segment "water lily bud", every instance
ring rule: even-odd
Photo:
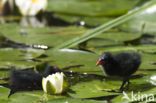
[[[42,79],[42,85],[44,92],[51,94],[59,94],[64,93],[67,89],[67,82],[65,80],[64,75],[61,71],[61,73],[57,73],[50,75],[45,78]]]
[[[16,5],[19,9],[21,14],[25,16],[33,16],[37,14],[40,10],[45,10],[45,9],[47,5],[47,0],[15,0],[15,3]]]

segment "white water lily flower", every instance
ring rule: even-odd
[[[15,3],[19,9],[22,15],[27,16],[33,16],[37,14],[40,10],[45,10],[45,9],[47,5],[47,0],[15,0]]]
[[[47,77],[42,79],[42,85],[44,92],[51,94],[60,94],[66,91],[67,87],[67,84],[64,78],[64,74],[61,72],[62,73],[57,73],[50,75]]]

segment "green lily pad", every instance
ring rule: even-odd
[[[0,71],[0,79],[3,78],[7,78],[8,76],[8,71]]]
[[[136,92],[132,91],[127,93],[128,92],[125,92],[128,97],[129,98],[124,98],[124,94],[121,95],[113,99],[112,102],[125,103],[127,103],[134,102],[132,103],[137,102],[145,102],[145,103],[149,102],[150,99],[152,103],[153,102],[156,100],[152,98],[156,97],[155,96],[156,94],[155,90],[156,92],[156,88],[153,88],[149,90],[144,92],[138,92],[140,91]]]
[[[76,93],[69,93],[69,95],[75,98],[93,98],[106,96],[119,95],[123,93],[107,92],[112,90],[119,91],[119,89],[122,83],[122,78],[116,77],[108,77],[106,78],[105,78],[101,81],[97,79],[98,80],[87,81],[78,83],[75,85],[71,86],[71,89]],[[140,91],[142,92],[150,90],[150,89],[156,87],[149,81],[147,81],[147,77],[148,77],[150,76],[144,77],[140,77],[142,78],[136,77],[135,76],[135,75],[131,77],[130,80],[131,83],[130,84],[128,90],[126,88],[126,92],[134,91],[137,92],[135,91]]]
[[[10,95],[12,96],[8,98],[8,93],[9,95],[10,90],[4,87],[0,87],[0,92],[1,90],[0,95],[0,101],[3,103],[22,103],[20,102],[25,103],[30,103],[35,102],[37,103],[44,102],[55,99],[60,98],[64,98],[67,96],[55,95],[50,95],[46,94],[42,91],[32,91],[18,92],[12,95]]]
[[[142,56],[142,63],[140,67],[140,69],[156,69],[156,65],[152,65],[152,63],[155,63],[156,59],[156,55],[154,54],[150,54],[144,53],[140,55]]]
[[[0,84],[8,83],[8,81],[6,80],[4,80],[4,78],[8,78],[9,77],[8,74],[9,76],[9,71],[7,70],[5,71],[0,71]]]
[[[136,52],[137,51],[143,51],[148,52],[155,51],[156,50],[156,46],[152,45],[144,45],[134,46],[128,45],[130,46],[121,46],[111,47],[107,47],[103,48],[105,47],[101,48],[95,48],[91,50],[101,53],[108,51],[109,52],[117,52],[130,51]]]
[[[64,98],[67,96],[55,95],[50,95],[46,94],[42,91],[26,91],[24,92],[20,92],[13,94],[10,98],[10,102],[8,103],[22,103],[20,102],[25,103],[30,103],[34,102],[37,103],[44,102],[55,99],[60,98]]]
[[[39,56],[44,53],[44,50],[30,49],[17,49],[7,48],[3,48],[5,49],[0,49],[0,58],[1,56],[0,61],[0,67],[3,68],[8,68],[10,66],[23,67],[21,68],[27,67],[31,67],[35,65],[36,65],[36,63],[30,60],[32,59]]]
[[[82,26],[84,22],[84,25],[91,26],[96,26],[101,25],[113,19],[115,17],[102,17],[104,16],[100,17],[87,17],[89,16],[85,17],[72,15],[63,14],[58,13],[54,14],[55,17],[63,20],[70,23],[80,23]]]
[[[156,20],[155,22],[156,12],[156,5],[155,5],[151,7],[142,12],[133,18],[126,22],[121,25],[120,28],[125,31],[137,32],[142,33],[140,32],[148,33],[154,35],[156,34],[156,29],[155,31],[156,25]]]
[[[46,102],[47,103],[67,103],[65,102],[70,103],[108,103],[106,101],[102,101],[88,100],[82,99],[68,98],[59,98],[61,99],[56,99]]]
[[[60,0],[56,1],[54,0],[50,0],[49,4],[48,2],[48,6],[47,10],[49,11],[53,11],[55,12],[54,16],[58,18],[62,19],[67,22],[71,23],[75,23],[80,22],[80,25],[82,21],[83,22],[87,25],[90,26],[95,26],[103,24],[108,21],[112,20],[115,16],[118,16],[123,14],[134,8],[134,6],[140,2],[141,2],[141,0],[137,0],[132,2],[127,0],[107,0],[98,1],[94,0],[85,1],[79,0],[70,0],[72,1],[66,0]],[[107,17],[107,16],[111,16],[112,17]]]
[[[131,1],[127,0],[103,0],[99,1],[93,0],[84,0],[86,1],[78,0],[49,0],[47,9],[48,11],[52,11],[58,13],[70,14],[75,15],[92,16],[113,16],[120,15],[127,12],[129,10],[133,8],[140,0]]]
[[[108,92],[102,91],[104,90],[117,89],[119,88],[121,84],[119,82],[105,81],[94,80],[90,82],[82,82],[77,84],[73,86],[71,86],[71,89],[76,93],[69,93],[69,95],[75,98],[93,98],[105,96],[118,95],[120,94],[118,93]]]
[[[150,75],[145,75],[142,77],[138,77],[138,78],[134,76],[136,75],[133,76],[131,76],[130,83],[128,90],[125,91],[128,92],[132,92],[130,91],[136,92],[140,91],[141,92],[149,91],[151,89],[155,88],[155,84],[154,86],[151,82],[152,81],[148,79],[152,76]]]
[[[92,51],[97,51],[94,49],[99,48],[109,47],[114,46],[112,47],[119,45],[124,45],[124,43],[120,41],[116,41],[102,38],[94,38],[90,39],[87,43],[87,44],[86,48]]]
[[[89,30],[82,27],[52,27],[54,28],[46,27],[33,27],[35,28],[29,27],[23,27],[16,24],[2,24],[4,25],[0,25],[1,33],[7,37],[9,39],[19,43],[24,43],[30,45],[44,45],[52,47],[60,44],[63,42],[75,37],[79,36],[85,32],[86,32]],[[140,34],[130,33],[123,32],[119,32],[116,30],[111,30],[107,32],[95,37],[95,38],[99,38],[100,40],[101,41],[104,41],[104,43],[103,42],[100,42],[100,45],[105,44],[108,44],[103,40],[101,40],[102,39],[108,39],[112,41],[111,44],[112,46],[114,42],[115,46],[117,44],[115,43],[124,44],[121,42],[129,40],[133,40],[140,37],[141,36]],[[25,35],[21,34],[24,30],[26,33]],[[116,39],[114,40],[113,36],[116,36]],[[8,31],[8,29],[12,29],[12,31]],[[99,41],[98,39],[97,42],[99,42]],[[16,29],[13,28],[16,27]],[[95,44],[96,46],[96,43]]]
[[[49,56],[46,58],[40,59],[44,61],[48,61],[53,65],[55,65],[61,68],[75,65],[83,65],[83,66],[75,68],[72,68],[69,70],[77,72],[96,73],[94,74],[98,73],[102,74],[104,73],[101,73],[101,68],[100,70],[97,66],[96,68],[96,64],[98,57],[99,56],[93,53],[87,52],[86,52],[78,50],[68,49],[63,49],[56,51],[52,51],[54,50],[51,49],[47,50],[45,54]]]
[[[32,93],[32,96],[31,94],[27,94],[23,92],[24,93],[17,93],[13,94],[10,98],[10,102],[8,103],[22,103],[20,102],[24,103],[33,102],[38,102],[43,101],[39,99],[41,98],[40,95],[36,95]]]
[[[83,27],[72,26],[70,27],[24,27],[17,24],[9,23],[11,24],[1,24],[0,26],[1,32],[4,36],[13,41],[20,43],[24,43],[28,45],[44,45],[52,47],[53,46],[61,44],[61,43],[79,35],[87,31],[88,30]]]
[[[2,87],[0,85],[0,92],[1,90],[0,95],[0,101],[3,103],[8,103],[9,100],[8,95],[10,91],[8,88]]]
[[[111,30],[107,32],[106,32],[94,37],[95,38],[90,39],[87,43],[88,43],[87,46],[88,48],[92,48],[89,50],[94,50],[94,46],[95,48],[98,47],[106,47],[104,46],[108,47],[109,45],[109,47],[113,46],[124,45],[124,41],[131,41],[141,37],[141,34],[130,33],[126,32],[120,32],[115,30]]]
[[[117,31],[113,30],[115,31],[111,30],[113,31],[108,32],[110,31],[101,34],[95,37],[100,38],[107,39],[117,41],[130,41],[138,38],[141,37],[141,34],[132,33],[128,32],[122,32],[115,30]]]

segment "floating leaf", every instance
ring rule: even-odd
[[[43,45],[52,47],[53,46],[61,44],[63,42],[78,36],[83,33],[87,31],[88,30],[82,27],[75,26],[67,27],[26,27],[18,25],[18,24],[11,23],[9,24],[0,24],[0,27],[1,33],[9,39],[14,41],[18,43],[24,43],[28,45]]]
[[[47,11],[52,11],[58,13],[70,14],[74,15],[89,16],[115,16],[123,14],[127,12],[127,11],[132,9],[136,4],[140,2],[140,0],[136,0],[132,2],[133,1],[125,0],[103,0],[99,1],[93,0],[62,0],[49,0],[48,5]]]
[[[90,48],[90,50],[94,50],[94,48],[99,48],[97,47],[101,48],[100,47],[102,48],[107,47],[111,47],[112,45],[112,47],[120,45],[124,45],[124,42],[127,41],[131,41],[137,39],[141,37],[141,34],[130,33],[126,32],[112,31],[108,31],[108,32],[100,34],[101,35],[96,36],[88,41],[87,44],[87,48]]]
[[[36,63],[30,60],[32,59],[39,56],[45,52],[43,50],[31,49],[18,49],[6,48],[4,49],[0,49],[0,58],[1,56],[0,61],[0,67],[3,68],[8,68],[10,66],[23,67],[21,68],[26,67],[31,67],[35,65]]]
[[[148,8],[152,6],[156,3],[155,1],[150,1],[152,2],[149,2],[145,5],[141,7],[126,14],[122,16],[112,20],[92,30],[76,38],[70,40],[61,45],[56,46],[54,49],[54,50],[64,48],[69,48],[74,46],[87,40],[97,35],[110,29],[130,19],[139,13]]]
[[[104,81],[94,80],[90,82],[82,82],[75,85],[70,88],[76,93],[69,93],[70,95],[71,96],[75,98],[93,98],[105,96],[118,95],[118,93],[108,92],[102,90],[106,90],[117,89],[120,87],[120,82],[119,85],[116,81],[116,83],[112,83],[112,80],[111,82],[107,81],[109,82]]]
[[[133,51],[134,52],[139,51],[143,51],[147,52],[150,51],[148,52],[155,51],[156,50],[156,46],[152,45],[141,45],[137,46],[122,46],[110,47],[96,48],[93,49],[94,51],[102,53],[107,51],[112,52],[116,52],[129,51]]]
[[[83,99],[79,99],[69,98],[59,98],[61,99],[56,99],[46,102],[47,103],[67,103],[65,102],[70,103],[108,103],[105,101],[101,101],[89,100],[85,99],[87,100]]]
[[[0,85],[0,92],[1,90],[0,95],[0,101],[3,103],[8,103],[9,99],[8,100],[8,95],[10,91],[8,88],[2,87]]]
[[[155,31],[156,25],[156,20],[155,22],[156,12],[156,5],[151,6],[150,8],[148,8],[140,13],[136,14],[138,15],[134,17],[121,25],[120,28],[125,31],[137,32],[141,33],[142,32],[154,35],[156,34],[156,29]]]
[[[97,26],[107,22],[113,19],[115,17],[103,17],[105,16],[99,17],[84,17],[80,16],[70,15],[57,13],[53,15],[55,16],[54,17],[58,18],[70,23],[79,23],[81,25],[93,26]]]
[[[52,51],[54,50],[51,49],[47,50],[45,54],[49,56],[46,58],[41,59],[41,60],[46,61],[48,61],[53,65],[59,66],[61,68],[70,66],[75,65],[84,65],[79,68],[71,68],[70,70],[79,72],[96,73],[100,73],[98,72],[102,70],[97,68],[99,67],[96,67],[96,63],[98,58],[98,55],[91,53],[78,50],[68,49],[63,49],[56,51]]]
[[[105,78],[101,81],[97,79],[96,81],[96,79],[91,81],[87,81],[78,83],[76,85],[72,86],[71,85],[71,89],[76,93],[69,93],[72,97],[79,98],[93,98],[106,96],[119,95],[123,93],[111,92],[107,92],[112,90],[117,91],[119,91],[119,89],[122,83],[122,78],[116,77],[112,78],[114,77],[108,77],[106,78]],[[151,81],[147,81],[147,77],[135,77],[135,75],[133,76],[131,76],[130,80],[131,84],[130,84],[128,89],[129,90],[125,89],[126,92],[133,91],[147,91],[151,89],[152,88],[154,88],[154,84],[153,86],[150,82]]]
[[[8,103],[22,103],[20,102],[25,103],[26,103],[37,102],[35,103],[45,102],[49,100],[52,100],[58,98],[64,98],[67,96],[63,96],[49,95],[43,93],[45,92],[41,91],[27,91],[20,93],[20,92],[13,94],[9,99],[10,102]]]
[[[126,99],[123,99],[124,95],[121,95],[113,99],[112,102],[124,103],[137,102],[143,102],[147,103],[149,101],[147,100],[152,100],[151,103],[152,101],[155,102],[153,100],[155,99],[153,98],[156,94],[155,90],[156,92],[156,88],[153,88],[149,90],[144,92],[139,92],[141,91],[136,92],[132,91],[127,93],[127,95],[129,99],[130,100]],[[135,100],[134,98],[135,95]]]

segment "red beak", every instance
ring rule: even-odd
[[[101,65],[101,60],[100,58],[96,64],[96,66]]]

